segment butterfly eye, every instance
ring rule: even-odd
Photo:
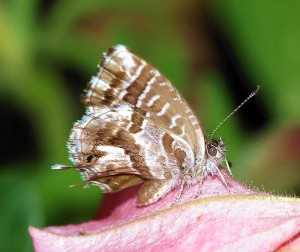
[[[218,141],[217,141],[213,139],[212,138],[209,142],[209,146],[212,147],[213,147],[217,148],[219,144]]]
[[[93,155],[89,155],[89,157],[88,155],[86,159],[87,163],[91,163],[93,159]]]
[[[215,146],[211,145],[208,146],[208,150],[207,150],[209,155],[212,156],[216,156],[217,152],[217,150]]]

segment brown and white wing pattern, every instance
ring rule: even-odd
[[[82,170],[84,178],[89,181],[99,176],[110,176],[123,174],[140,176],[146,179],[165,179],[176,174],[180,173],[181,167],[190,166],[194,164],[193,155],[187,156],[193,152],[188,145],[183,141],[179,141],[158,127],[128,106],[124,105],[113,109],[104,109],[85,116],[74,125],[69,142],[70,152],[72,156],[72,161]],[[133,120],[134,117],[139,117],[139,119]]]
[[[205,146],[204,135],[194,113],[184,99],[172,85],[159,71],[139,57],[131,52],[124,46],[118,45],[108,50],[99,64],[97,74],[92,77],[84,102],[88,108],[89,112],[96,111],[105,107],[112,107],[124,102],[133,106],[136,110],[141,112],[147,118],[152,121],[155,125],[185,141],[191,148],[198,159],[203,159],[205,154]]]
[[[69,143],[69,147],[73,162],[87,184],[94,184],[99,186],[106,192],[115,192],[136,184],[144,183],[139,192],[138,205],[145,205],[150,204],[156,201],[167,193],[177,185],[182,171],[182,167],[190,167],[194,165],[193,153],[189,145],[175,138],[155,125],[129,106],[122,105],[111,109],[104,108],[91,113],[75,124],[70,137]]]

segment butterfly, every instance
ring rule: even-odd
[[[105,53],[98,66],[96,74],[90,80],[83,101],[86,108],[86,112],[82,119],[75,123],[69,138],[68,147],[71,160],[75,166],[54,165],[52,169],[59,169],[76,168],[88,185],[97,185],[106,193],[116,192],[131,186],[141,184],[137,197],[137,205],[144,206],[154,203],[163,197],[176,187],[180,187],[177,199],[179,199],[185,184],[200,183],[198,195],[201,193],[202,183],[207,176],[218,174],[224,183],[228,187],[220,169],[220,164],[224,160],[229,171],[229,165],[225,155],[227,149],[221,138],[219,141],[206,137],[195,114],[186,101],[172,85],[159,71],[144,60],[130,51],[124,45],[118,45],[111,48]]]

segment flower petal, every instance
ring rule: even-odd
[[[191,201],[198,189],[197,185],[185,190],[184,194],[179,203],[171,208],[179,190],[174,190],[162,200],[147,207],[137,207],[135,203],[137,187],[114,194],[107,195],[97,219],[86,223],[61,227],[50,227],[43,229],[30,227],[29,231],[33,240],[35,251],[115,251],[119,250],[126,251],[151,251],[155,250],[166,251],[271,251],[287,246],[289,241],[300,234],[300,200],[296,199],[270,196],[249,190],[232,179],[226,178],[230,188],[230,193],[217,177],[209,177],[205,181],[201,198]]]

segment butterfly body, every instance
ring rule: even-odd
[[[71,161],[87,183],[97,185],[106,192],[116,192],[133,185],[142,184],[139,190],[137,200],[137,205],[148,205],[157,201],[178,185],[190,184],[198,182],[210,174],[217,174],[220,162],[225,158],[225,147],[222,141],[219,142],[206,138],[194,113],[184,99],[166,78],[159,73],[156,69],[139,57],[129,51],[126,47],[120,45],[109,49],[100,62],[96,75],[92,77],[83,100],[87,110],[83,118],[74,124],[69,140],[68,145]],[[59,169],[64,167],[59,165],[55,167]]]

